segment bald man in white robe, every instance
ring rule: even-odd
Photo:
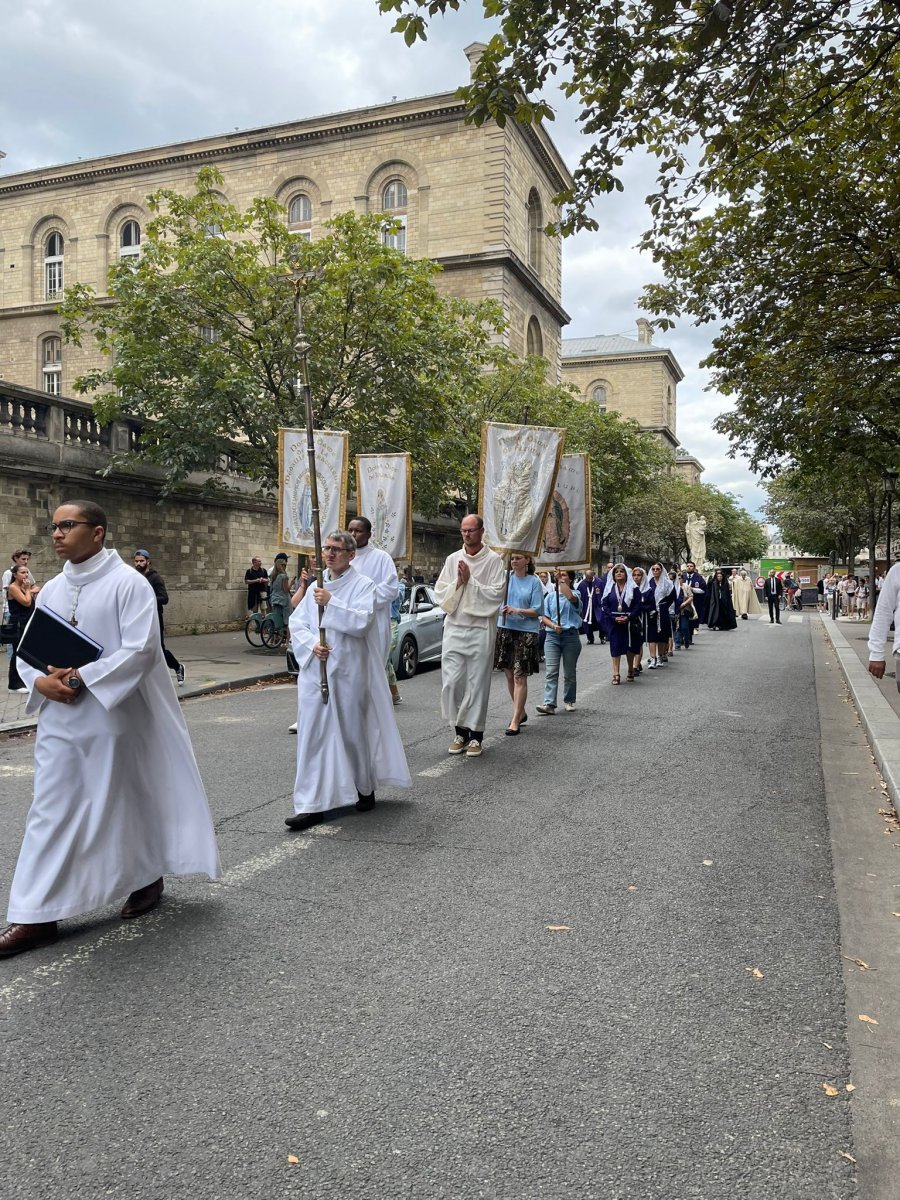
[[[448,556],[435,585],[436,598],[446,614],[442,650],[442,715],[454,727],[454,737],[448,749],[451,755],[465,754],[467,758],[480,757],[489,699],[498,614],[506,583],[506,571],[502,558],[483,544],[484,528],[482,517],[470,513],[461,521],[462,549]]]

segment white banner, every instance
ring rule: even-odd
[[[387,455],[369,454],[356,456],[357,504],[358,514],[367,518],[372,524],[371,543],[391,556],[393,560],[410,561],[412,545],[411,462],[409,453]]]
[[[312,505],[305,429],[279,429],[279,523],[281,548],[314,555],[315,549],[312,522]],[[320,530],[323,538],[331,531],[346,528],[346,497],[349,462],[348,434],[344,431],[315,430],[314,437]]]
[[[546,523],[537,565],[542,568],[564,567],[579,568],[591,566],[591,492],[589,455],[582,453],[562,455]]]
[[[486,543],[497,552],[516,551],[533,555],[537,554],[565,439],[565,430],[547,427],[485,423],[482,427],[480,483],[480,508],[484,519]]]

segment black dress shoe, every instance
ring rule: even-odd
[[[55,942],[58,936],[56,921],[42,923],[24,924],[17,923],[11,924],[0,933],[0,957],[8,957]]]
[[[123,919],[131,919],[149,912],[159,904],[163,891],[163,877],[150,884],[131,893],[120,914]]]
[[[300,813],[285,819],[285,825],[292,830],[297,831],[307,829],[323,822],[325,816],[324,812],[311,812],[307,813]]]
[[[375,796],[374,792],[367,794],[358,793],[358,799],[355,805],[356,811],[363,812],[369,811],[375,807]]]
[[[520,733],[520,729],[518,728],[507,727],[505,731],[505,736],[516,736]]]

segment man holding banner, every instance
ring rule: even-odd
[[[506,572],[502,558],[484,544],[484,523],[481,515],[469,514],[461,521],[462,549],[448,556],[435,585],[438,602],[447,615],[443,628],[441,715],[454,727],[455,736],[449,747],[449,754],[480,757],[489,698],[497,617],[506,582]]]

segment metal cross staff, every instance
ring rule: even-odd
[[[299,365],[297,384],[304,394],[309,480],[315,553],[316,583],[319,589],[323,588],[322,543],[319,514],[313,416],[313,409],[308,360],[310,345],[306,339],[303,326],[301,294],[302,280],[293,278],[292,285],[294,290],[296,331],[293,349]],[[323,704],[328,704],[329,698],[326,658],[320,658],[320,690]],[[324,605],[317,605],[320,646],[327,646],[326,632],[323,627]]]

